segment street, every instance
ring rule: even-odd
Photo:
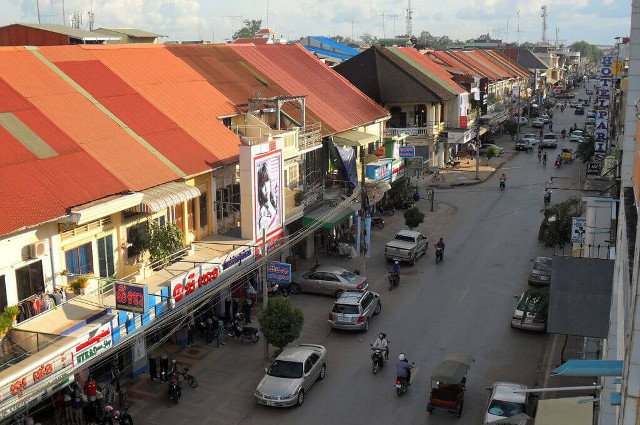
[[[253,399],[253,392],[263,373],[262,341],[256,345],[234,340],[210,356],[193,349],[181,352],[184,357],[193,359],[192,370],[201,385],[195,390],[185,389],[179,405],[169,407],[165,386],[145,381],[146,394],[131,392],[134,403],[131,412],[138,423],[175,423],[190,420],[194,423],[229,424],[325,424],[329,423],[368,424],[424,424],[444,424],[457,419],[442,412],[426,413],[425,406],[429,391],[431,371],[447,352],[469,353],[476,359],[469,372],[462,423],[481,424],[488,392],[486,387],[499,380],[537,385],[548,336],[512,329],[510,323],[515,301],[513,297],[526,289],[531,260],[541,254],[551,255],[536,241],[543,207],[544,182],[554,175],[553,204],[577,193],[579,162],[556,168],[552,164],[561,147],[570,145],[568,139],[559,138],[558,149],[548,149],[549,159],[546,169],[538,162],[535,153],[515,152],[510,136],[501,136],[497,143],[505,148],[506,164],[486,181],[475,185],[435,190],[435,212],[430,212],[430,202],[426,198],[426,180],[419,181],[423,197],[417,204],[426,215],[425,222],[418,229],[430,238],[428,254],[418,260],[416,266],[402,265],[400,286],[389,293],[387,282],[387,264],[383,255],[384,245],[405,223],[400,209],[393,217],[385,217],[386,228],[372,231],[373,255],[365,260],[370,289],[381,293],[382,313],[374,318],[367,334],[331,331],[326,319],[334,300],[330,297],[302,294],[289,298],[305,312],[305,322],[300,342],[318,343],[328,347],[327,378],[313,385],[301,407],[277,409],[258,406]],[[415,364],[413,384],[401,398],[394,393],[395,361],[401,351]],[[371,374],[370,345],[380,331],[387,333],[391,349],[390,363],[376,375]],[[554,128],[557,134],[575,122],[582,126],[585,116],[573,116],[574,110],[567,107],[564,112],[554,110]],[[447,246],[443,263],[435,265],[433,245],[442,236]],[[361,259],[332,259],[330,263],[350,269],[361,269]],[[503,171],[508,177],[506,190],[498,190],[498,176]],[[299,267],[310,266],[314,260],[309,259]],[[319,258],[320,264],[329,264],[327,258]],[[578,92],[584,97],[584,86]],[[520,132],[531,132],[530,126]]]

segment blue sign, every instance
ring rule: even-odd
[[[287,263],[272,262],[268,262],[267,267],[267,273],[266,277],[268,281],[271,281],[279,283],[291,283],[291,264]]]
[[[114,291],[116,302],[116,309],[119,310],[143,314],[148,311],[148,289],[146,285],[136,284],[132,284],[116,283],[114,286]]]
[[[410,145],[406,145],[408,146],[399,146],[399,157],[404,158],[411,158],[415,156],[415,147]]]

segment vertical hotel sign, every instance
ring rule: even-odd
[[[602,56],[599,72],[599,77],[600,83],[597,95],[596,120],[594,134],[595,143],[594,148],[595,151],[593,159],[597,161],[603,161],[607,153],[608,146],[609,124],[609,107],[613,83],[612,74],[613,56]]]

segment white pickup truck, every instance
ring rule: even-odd
[[[416,231],[406,230],[400,230],[396,235],[394,239],[386,244],[385,251],[385,258],[393,261],[408,262],[412,265],[415,265],[417,258],[427,252],[428,244],[428,237]]]

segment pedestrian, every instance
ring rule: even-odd
[[[211,344],[213,340],[213,334],[214,330],[213,323],[213,319],[210,317],[206,319],[206,331],[205,329],[206,335],[206,340],[207,346],[211,346]]]
[[[552,131],[553,130],[553,126],[552,122],[549,122],[549,131]]]
[[[217,323],[217,339],[218,347],[220,348],[225,345],[224,340],[224,334],[225,332],[224,323],[222,319],[218,318]]]
[[[545,151],[542,158],[543,167],[546,167],[547,159],[547,154]]]
[[[235,312],[231,312],[232,304],[232,297],[230,291],[225,298],[225,305],[224,303],[225,309],[224,315],[226,323],[227,322],[231,322],[232,317]]]
[[[195,330],[195,320],[193,311],[192,311],[188,313],[187,320],[187,343],[188,347],[195,346],[194,336]]]
[[[252,284],[248,281],[245,286],[245,293],[243,307],[243,311],[245,318],[245,324],[252,324],[250,316],[252,307],[254,302],[254,297],[256,292]]]

